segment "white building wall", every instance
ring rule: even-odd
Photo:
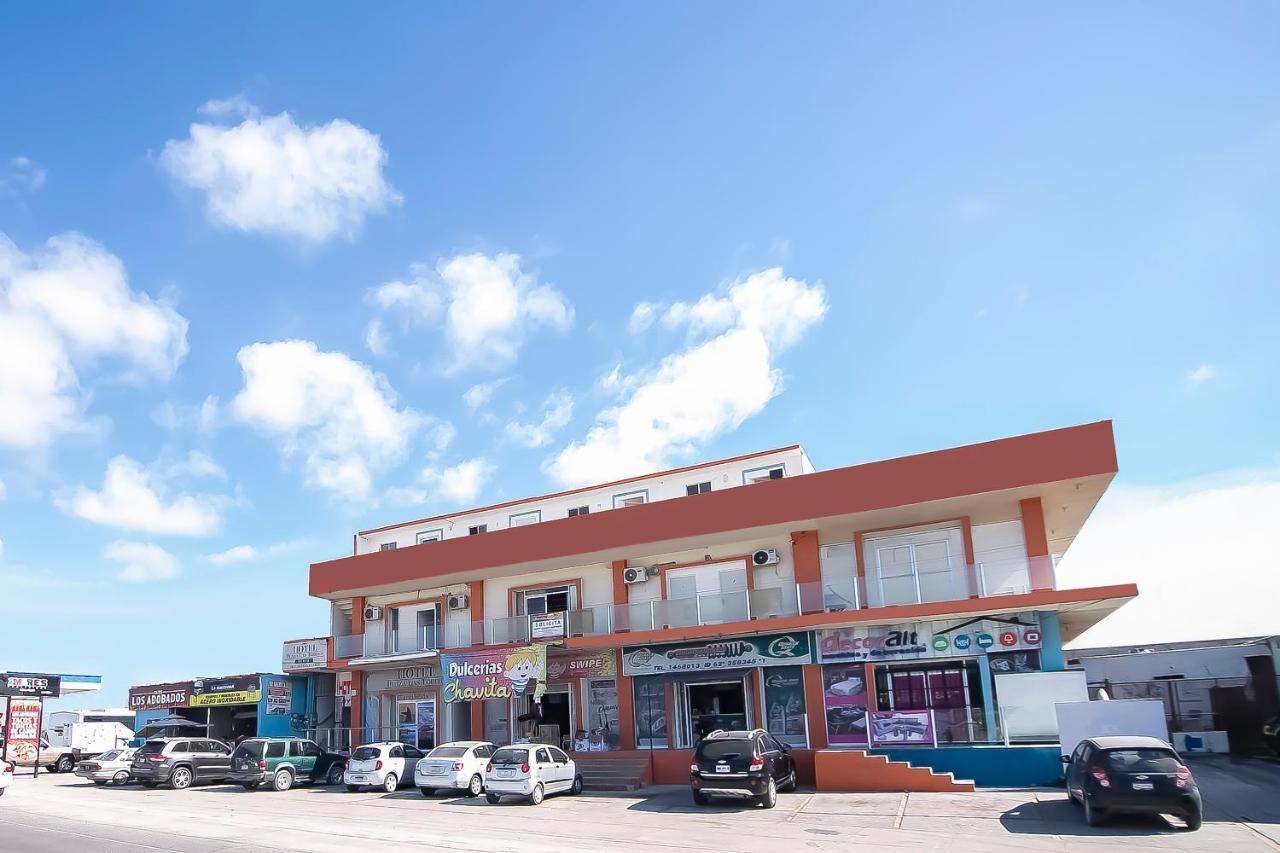
[[[1024,534],[1021,519],[973,525],[971,529],[975,561],[980,567],[987,595],[1014,594],[1029,592],[1030,584]]]
[[[1114,682],[1145,682],[1159,677],[1180,676],[1187,679],[1206,678],[1248,678],[1250,674],[1245,659],[1248,656],[1268,653],[1265,645],[1251,645],[1163,651],[1082,659],[1089,682],[1095,683],[1107,680]]]

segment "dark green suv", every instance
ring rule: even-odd
[[[346,756],[323,750],[314,742],[306,739],[289,737],[272,738],[253,738],[242,741],[232,752],[230,770],[225,781],[243,785],[247,790],[256,790],[265,783],[277,791],[285,791],[297,784],[341,784]]]

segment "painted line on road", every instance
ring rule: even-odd
[[[910,795],[909,792],[904,792],[898,807],[893,826],[895,830],[900,829],[902,824]]]

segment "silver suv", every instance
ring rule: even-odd
[[[151,788],[168,783],[175,791],[187,788],[196,782],[222,782],[230,771],[231,748],[221,741],[205,738],[183,737],[149,739],[135,753],[130,769],[130,776],[146,787]]]

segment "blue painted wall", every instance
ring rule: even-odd
[[[301,734],[293,728],[291,715],[305,713],[307,704],[307,682],[305,677],[269,674],[262,674],[261,679],[262,698],[258,702],[258,721],[257,736],[264,737],[295,736]],[[267,714],[267,700],[269,684],[273,682],[288,682],[291,686],[291,704],[288,714]]]
[[[941,748],[906,747],[868,750],[873,754],[882,754],[894,761],[906,761],[914,766],[929,767],[938,772],[952,772],[957,779],[973,780],[978,786],[1002,787],[1057,786],[1063,783],[1063,769],[1058,745],[1048,746],[952,746]]]

